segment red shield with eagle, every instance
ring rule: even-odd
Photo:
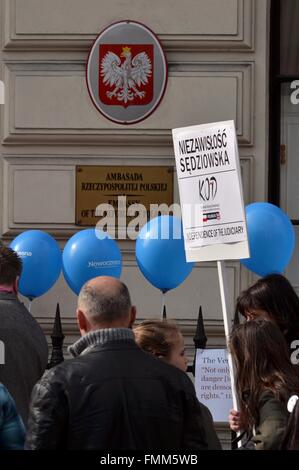
[[[149,44],[101,44],[99,48],[99,98],[105,105],[118,105],[126,107],[133,105],[147,105],[153,100],[153,80],[154,62],[153,45]]]

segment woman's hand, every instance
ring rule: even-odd
[[[231,429],[236,432],[240,431],[242,427],[241,428],[241,424],[240,413],[239,412],[233,409],[231,409],[229,415],[229,424]]]

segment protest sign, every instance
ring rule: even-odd
[[[227,349],[198,349],[196,355],[195,380],[195,385],[197,397],[199,401],[208,407],[211,412],[215,422],[227,422],[230,409],[233,407],[230,376],[230,371],[228,363]]]
[[[219,122],[181,128],[172,130],[183,223],[185,252],[187,261],[209,261],[216,260],[217,264],[224,326],[226,339],[228,344],[230,329],[230,311],[228,301],[228,294],[227,279],[224,260],[229,259],[243,259],[249,257],[249,249],[240,170],[237,140],[234,121]],[[234,409],[238,410],[237,398],[235,389],[233,365],[231,355],[227,354],[227,359],[231,385],[232,400]],[[218,402],[222,402],[221,394]]]
[[[182,213],[186,256],[187,261],[203,261],[248,258],[249,254],[246,223],[241,181],[238,151],[234,121],[221,122],[176,129],[172,130]]]

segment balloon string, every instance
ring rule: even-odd
[[[164,318],[164,314],[165,302],[165,292],[162,291],[161,302],[161,319],[163,322]]]
[[[31,314],[31,309],[32,301],[33,300],[29,299],[28,310]]]

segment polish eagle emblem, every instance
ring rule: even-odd
[[[144,50],[134,54],[132,51],[133,47],[124,46],[119,55],[111,50],[107,50],[100,61],[100,75],[102,83],[104,87],[104,101],[108,104],[120,104],[126,107],[132,104],[146,104],[150,102],[152,98],[152,69],[153,65],[150,50]]]

